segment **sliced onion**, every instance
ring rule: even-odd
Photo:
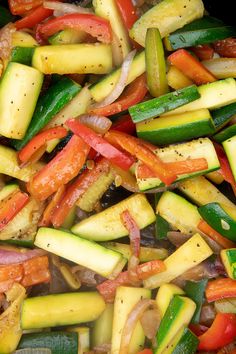
[[[215,241],[205,234],[201,232],[199,232],[206,242],[210,247],[215,254],[219,254],[223,247],[221,246]]]
[[[94,351],[96,352],[109,353],[111,350],[111,344],[105,343],[106,344],[102,344],[93,348]]]
[[[0,58],[4,60],[8,60],[10,56],[12,47],[12,35],[16,30],[16,29],[12,23],[10,23],[0,29]]]
[[[16,252],[18,251],[13,251],[2,248],[0,248],[0,265],[6,265],[20,263],[33,258],[36,257],[41,256],[46,254],[46,252],[44,250],[38,249],[24,251],[22,252],[23,251]]]
[[[188,235],[178,231],[169,231],[167,234],[167,238],[169,239],[171,243],[177,247],[181,246],[182,245],[193,236],[189,235]]]
[[[132,336],[134,330],[138,322],[141,318],[146,310],[152,306],[155,310],[156,306],[156,302],[154,300],[146,299],[142,299],[137,303],[129,314],[125,324],[123,328],[121,339],[121,342],[119,354],[127,354],[129,351],[129,346]]]
[[[112,124],[112,122],[109,118],[92,114],[83,114],[78,117],[78,120],[83,124],[92,129],[97,133],[101,134],[105,134],[110,128]]]
[[[54,1],[44,1],[43,6],[48,9],[54,10],[54,15],[55,17],[62,16],[67,14],[78,13],[92,13],[91,9],[82,7],[74,4],[63,3]]]
[[[89,269],[79,265],[77,265],[71,268],[73,274],[75,274],[78,279],[82,284],[87,286],[89,287],[93,287],[97,286],[100,282],[104,280],[104,278],[99,275],[95,272]]]
[[[53,352],[48,348],[26,348],[24,349],[20,349],[15,351],[13,354],[50,354]]]
[[[120,185],[124,188],[131,192],[136,193],[140,192],[139,187],[138,189],[137,181],[134,175],[129,171],[125,171],[117,166],[113,165],[112,166],[111,168],[113,173],[116,176],[120,176],[121,180],[119,181],[121,182]]]
[[[161,315],[158,309],[150,309],[146,311],[143,314],[140,321],[145,335],[148,339],[153,340],[153,338],[155,338],[157,331],[159,328],[161,320]]]
[[[105,99],[100,102],[96,103],[95,104],[90,107],[92,108],[100,108],[108,105],[114,102],[121,94],[126,86],[129,73],[132,62],[135,55],[136,54],[136,50],[132,50],[126,57],[121,67],[121,71],[120,78],[111,92]]]
[[[139,264],[139,258],[133,255],[132,254],[128,262],[128,270],[129,280],[132,286],[138,286],[142,283],[141,282],[138,277],[137,272],[137,267]]]
[[[184,285],[187,280],[198,281],[204,279],[209,279],[218,277],[221,273],[221,269],[218,268],[216,263],[208,261],[205,261],[200,264],[183,273],[183,274],[174,280],[173,283],[181,287],[185,286]]]

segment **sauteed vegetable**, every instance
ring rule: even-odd
[[[213,16],[205,10],[202,0],[131,1],[127,0],[86,0],[78,2],[58,0],[10,0],[0,5],[0,354],[22,353],[69,354],[153,354],[236,353],[236,74],[236,27]]]

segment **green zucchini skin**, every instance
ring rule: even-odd
[[[145,52],[146,70],[147,84],[150,92],[153,97],[158,97],[169,92],[166,74],[166,66],[165,57],[162,40],[160,33],[158,28],[148,28],[147,30],[145,42]]]
[[[225,25],[223,22],[215,18],[208,16],[203,17],[203,18],[196,20],[173,33],[169,35],[168,39],[172,48],[175,50],[181,48],[193,46],[210,43],[215,41],[236,35],[236,28],[234,27]]]
[[[232,116],[236,114],[236,103],[232,103],[230,104],[214,110],[212,111],[211,112],[212,117],[214,122],[215,127],[217,131],[219,130],[231,120]]]
[[[14,22],[15,20],[15,16],[12,15],[9,10],[2,6],[0,6],[0,28],[4,26],[10,22]]]
[[[147,101],[138,104],[133,106],[134,107],[129,108],[129,112],[134,123],[140,122],[152,118],[157,117],[157,116],[175,109],[176,108],[198,99],[200,96],[196,85],[191,85],[191,86],[181,89],[175,91]]]
[[[187,328],[186,327],[181,338],[177,345],[172,353],[173,354],[191,354],[196,352],[197,350],[198,345],[199,341],[197,337]]]
[[[191,321],[193,323],[199,323],[202,305],[204,300],[204,294],[207,283],[207,279],[203,279],[203,280],[197,282],[191,281],[187,281],[184,290],[185,292],[187,297],[191,298],[196,304],[196,309]]]
[[[61,332],[51,332],[45,333],[47,332],[36,333],[24,334],[22,337],[18,346],[18,349],[33,348],[47,348],[51,350],[52,354],[78,354],[78,333],[74,332]]]
[[[216,142],[221,143],[226,140],[236,135],[236,124],[231,126],[230,126],[221,131],[213,136],[213,138]]]
[[[28,129],[23,139],[21,140],[13,140],[12,145],[18,150],[22,149],[41,129],[45,127],[50,120],[81,90],[81,86],[76,83],[72,80],[66,77],[61,78],[61,79],[48,89],[46,93],[39,99],[32,119]]]
[[[235,242],[236,240],[236,220],[231,217],[223,208],[219,203],[209,203],[198,208],[198,210],[203,219],[214,229],[220,233],[223,236]]]
[[[148,122],[147,121],[136,124],[137,135],[141,138],[150,142],[157,145],[167,145],[171,144],[185,141],[214,134],[215,130],[214,124],[212,119],[208,111],[203,110],[200,114],[193,112],[188,112],[183,114],[182,117],[186,117],[184,120],[180,121],[179,117],[181,116],[176,115],[164,117],[159,117]]]
[[[35,49],[34,47],[21,47],[17,46],[12,49],[10,61],[19,63],[31,66],[32,57]]]
[[[231,278],[235,280],[236,280],[236,248],[231,248],[233,249],[225,249],[221,251],[221,259],[228,275]]]

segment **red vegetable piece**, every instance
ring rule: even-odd
[[[27,194],[20,191],[16,191],[11,194],[0,202],[0,231],[4,229],[6,226],[18,213],[27,203],[29,199],[29,197]]]
[[[147,143],[142,140],[119,131],[111,130],[105,134],[105,138],[112,144],[120,146],[123,149],[127,151],[148,166],[167,186],[176,180],[177,176],[167,169],[165,165],[161,160],[146,144]]]
[[[122,18],[125,25],[127,29],[131,29],[131,28],[133,25],[138,19],[138,18],[135,7],[134,6],[132,0],[116,0],[116,3]]]
[[[32,28],[53,14],[53,10],[47,9],[42,6],[40,6],[35,9],[34,9],[24,17],[21,19],[15,22],[14,24],[17,30],[19,30],[25,28]]]
[[[208,302],[212,302],[218,300],[226,298],[231,298],[236,297],[236,280],[234,280],[230,278],[220,278],[218,279],[209,281],[207,285],[205,293],[206,293],[206,298]]]
[[[184,49],[180,49],[172,53],[168,58],[168,59],[172,65],[174,65],[180,70],[187,76],[191,79],[198,85],[206,84],[207,83],[216,81],[216,78],[193,56],[186,50]]]
[[[40,133],[32,138],[23,148],[23,149],[19,151],[18,155],[19,159],[22,163],[24,163],[28,162],[31,158],[37,151],[39,149],[46,144],[46,142],[56,138],[62,138],[66,136],[68,132],[65,128],[61,127],[54,127],[56,128],[51,128]]]
[[[108,142],[102,137],[94,132],[93,130],[82,124],[77,120],[75,119],[71,119],[66,122],[67,125],[73,133],[79,136],[89,145],[95,150],[110,161],[124,170],[128,170],[132,165],[134,161],[131,157],[126,154],[127,153],[122,152]]]
[[[28,188],[30,192],[36,199],[41,200],[45,200],[55,192],[57,191],[59,187],[66,184],[75,177],[76,177],[83,166],[86,160],[89,150],[89,146],[79,137],[74,134],[63,150],[58,153],[51,161],[38,172],[28,184]]]
[[[90,113],[91,113],[99,115],[108,116],[119,113],[126,110],[130,107],[142,101],[145,96],[147,92],[146,81],[145,75],[144,74],[140,76],[129,85],[118,100],[111,104],[100,108],[91,109]]]
[[[64,15],[56,18],[51,19],[44,23],[37,26],[36,33],[36,37],[39,38],[41,37],[45,39],[59,31],[66,29],[73,29],[86,32],[100,41],[104,43],[111,43],[112,37],[112,32],[110,24],[107,20],[98,16],[91,14],[80,14],[75,13],[71,14]]]
[[[211,351],[217,350],[230,343],[235,339],[236,333],[236,315],[228,313],[217,313],[217,314],[212,325],[205,333],[198,337],[200,342],[199,343],[198,350]]]
[[[54,227],[58,227],[62,225],[66,217],[71,209],[75,204],[78,200],[99,177],[104,173],[108,172],[110,168],[109,161],[103,158],[95,164],[94,168],[90,170],[86,169],[71,185],[69,185],[62,199],[59,201],[52,217],[52,223]]]

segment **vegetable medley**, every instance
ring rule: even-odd
[[[67,354],[98,353],[125,354],[153,354],[236,353],[236,81],[236,28],[206,13],[202,0],[139,1],[134,4],[131,0],[86,0],[75,3],[58,0],[9,0],[0,5],[0,304],[0,354],[23,353]]]

